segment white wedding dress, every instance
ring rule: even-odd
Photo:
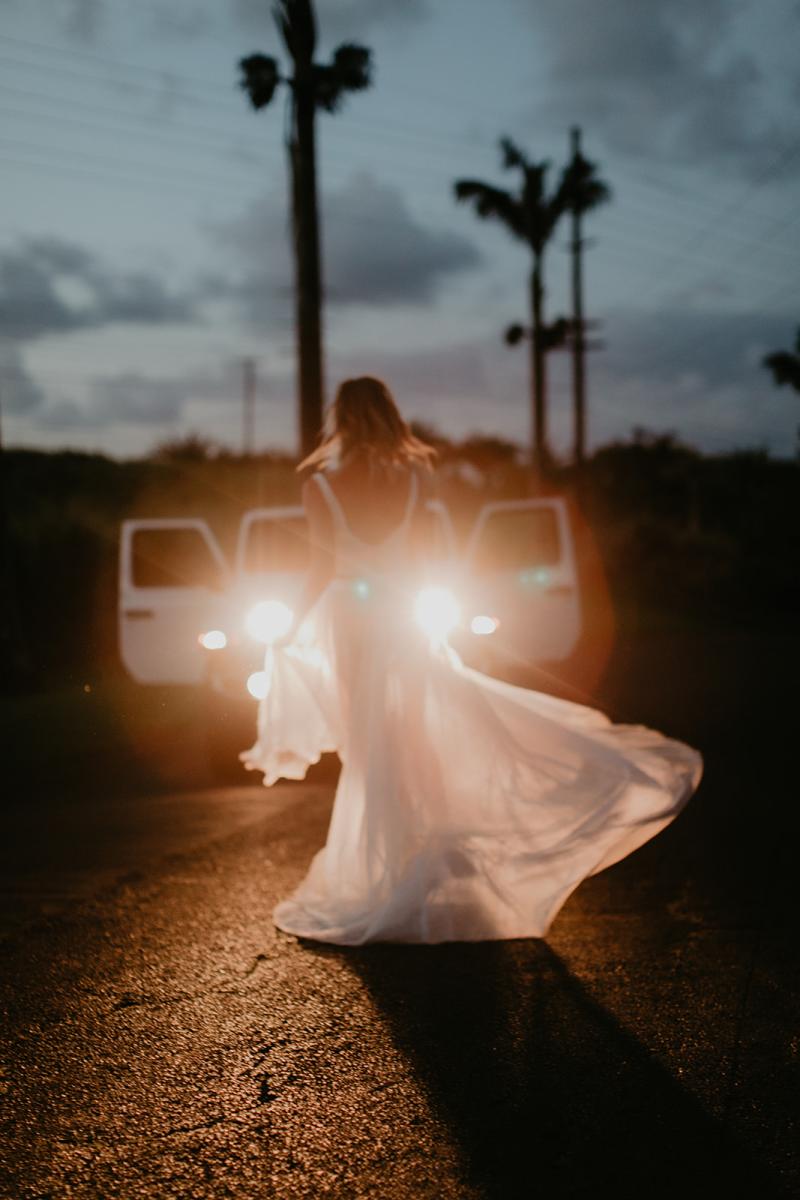
[[[285,932],[326,942],[356,945],[373,941],[430,943],[544,936],[562,905],[581,880],[618,861],[663,829],[680,811],[700,781],[703,760],[693,748],[642,726],[614,725],[599,711],[496,680],[466,667],[446,642],[431,643],[414,620],[408,533],[417,494],[417,479],[412,473],[407,511],[401,524],[379,545],[366,544],[353,534],[328,480],[317,475],[335,525],[336,574],[291,646],[267,651],[268,692],[259,706],[257,743],[241,756],[248,768],[263,771],[266,786],[281,778],[299,779],[324,751],[339,751],[342,767],[326,841],[296,891],[275,907],[274,922]]]

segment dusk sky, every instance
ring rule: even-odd
[[[773,384],[759,362],[767,351],[791,347],[800,318],[800,3],[790,0],[317,0],[322,58],[341,41],[358,41],[373,50],[374,87],[347,97],[339,114],[318,116],[326,305],[325,344],[328,397],[343,375],[371,372],[386,378],[407,417],[420,417],[455,438],[477,430],[529,442],[528,362],[525,348],[504,346],[503,328],[527,317],[527,254],[504,230],[453,201],[453,180],[469,176],[513,188],[516,175],[502,171],[497,139],[507,133],[535,160],[550,159],[552,184],[568,156],[570,125],[581,125],[584,150],[613,190],[613,201],[586,218],[586,307],[604,344],[589,359],[589,444],[630,436],[633,426],[672,432],[708,452],[762,446],[783,457],[794,452],[800,397]],[[237,87],[239,57],[258,51],[283,57],[267,0],[0,0],[0,155],[3,177],[0,223],[0,390],[5,444],[50,448],[71,446],[135,457],[165,439],[196,432],[237,448],[241,443],[241,357],[253,355],[258,365],[257,446],[293,448],[296,433],[292,282],[289,252],[283,96],[256,114]],[[550,356],[552,441],[560,453],[570,447],[569,359]],[[567,224],[547,250],[547,316],[568,311]]]

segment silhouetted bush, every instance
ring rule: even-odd
[[[792,620],[800,605],[800,531],[798,527],[800,464],[751,451],[709,458],[669,437],[638,432],[631,441],[604,446],[589,459],[579,475],[569,466],[554,469],[551,487],[575,496],[598,542],[623,630],[661,623],[772,623]],[[116,643],[117,548],[120,520],[132,516],[201,516],[208,520],[226,551],[231,553],[241,512],[250,507],[298,502],[299,480],[287,455],[265,455],[251,459],[207,451],[183,454],[179,453],[120,463],[100,455],[13,450],[3,453],[7,546],[6,598],[10,601],[5,631],[36,680],[91,679],[103,672],[118,670]],[[463,534],[484,500],[527,494],[530,479],[513,446],[501,439],[474,437],[456,445],[439,436],[441,493]]]

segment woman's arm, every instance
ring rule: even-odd
[[[308,525],[309,563],[300,596],[295,607],[293,624],[290,631],[275,644],[280,645],[289,643],[332,578],[335,570],[334,531],[331,513],[318,487],[312,478],[303,483],[302,498]]]

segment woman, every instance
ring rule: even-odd
[[[343,765],[325,847],[317,853],[303,882],[273,913],[277,927],[297,935],[345,945],[375,941],[434,942],[542,936],[580,880],[619,860],[661,830],[676,816],[699,783],[703,764],[696,750],[644,727],[615,725],[595,710],[497,681],[465,667],[443,638],[430,639],[413,619],[414,599],[425,572],[419,561],[432,451],[411,434],[384,383],[366,376],[342,383],[333,406],[333,429],[300,468],[317,467],[302,490],[312,548],[311,565],[292,631],[267,652],[268,692],[259,709],[258,740],[242,757],[247,767],[263,771],[265,785],[280,777],[301,778],[324,751],[338,750]]]

